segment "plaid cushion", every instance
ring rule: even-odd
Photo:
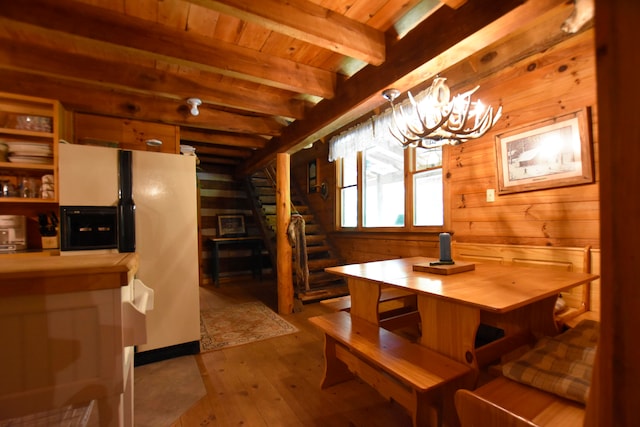
[[[599,331],[599,323],[592,320],[583,320],[574,328],[554,337],[545,337],[539,340],[533,349],[518,359],[503,365],[503,375],[511,379],[543,390],[578,402],[585,403],[589,393],[595,354]]]

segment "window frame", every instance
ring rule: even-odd
[[[364,207],[363,195],[364,191],[363,162],[363,152],[357,152],[357,225],[353,227],[342,227],[342,190],[343,174],[343,158],[336,159],[336,204],[335,215],[336,231],[352,231],[373,233],[380,232],[406,232],[439,233],[450,229],[450,205],[451,201],[449,187],[449,177],[446,171],[449,170],[449,151],[451,147],[445,144],[442,148],[442,168],[443,201],[443,225],[414,225],[414,176],[428,169],[416,170],[415,160],[416,156],[415,151],[422,148],[411,147],[406,149],[404,155],[404,184],[405,188],[404,211],[405,225],[398,227],[364,227],[363,223]],[[432,170],[437,168],[428,168]]]

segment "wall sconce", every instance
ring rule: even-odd
[[[198,106],[202,105],[202,101],[198,98],[190,98],[186,101],[188,105],[189,106],[191,115],[196,116],[200,115],[199,114]]]
[[[404,148],[410,147],[435,148],[448,144],[453,145],[483,136],[497,121],[501,117],[502,105],[493,115],[493,107],[486,108],[479,99],[472,102],[471,96],[478,90],[479,86],[462,94],[458,94],[451,99],[449,86],[445,83],[446,79],[438,77],[427,90],[418,95],[417,100],[408,92],[409,102],[409,114],[405,114],[401,106],[397,107],[393,102],[401,93],[395,89],[388,89],[382,92],[382,96],[391,103],[392,119],[389,129],[391,135],[401,143]]]

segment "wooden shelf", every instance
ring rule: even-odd
[[[0,127],[0,135],[11,135],[20,137],[35,138],[40,138],[53,139],[55,135],[51,132],[46,132],[27,130],[11,128],[4,128]]]
[[[33,198],[23,197],[0,197],[0,203],[33,204],[56,204],[58,200],[54,199]]]
[[[58,142],[60,135],[60,116],[62,109],[58,101],[44,98],[25,96],[7,93],[0,93],[0,142],[8,143],[17,142],[46,144],[51,147],[51,159],[45,159],[48,163],[14,162],[5,161],[0,163],[0,177],[4,180],[8,180],[15,188],[19,188],[21,177],[26,177],[39,179],[44,175],[53,175],[53,198],[44,199],[40,198],[0,197],[0,205],[4,211],[10,211],[14,214],[34,215],[33,206],[57,204],[59,191],[57,171],[58,155]],[[46,118],[45,122],[32,121],[28,118]]]
[[[13,169],[22,170],[29,170],[50,172],[54,171],[55,168],[53,164],[31,164],[11,162],[0,162],[0,170],[15,170]]]

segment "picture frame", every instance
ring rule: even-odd
[[[594,180],[592,154],[591,133],[588,107],[571,113],[502,133],[495,137],[499,194],[505,194],[592,183]]]
[[[218,215],[218,223],[219,237],[241,237],[246,235],[246,231],[244,217],[243,215]]]
[[[307,170],[308,181],[307,179],[308,186],[307,187],[308,193],[316,193],[319,191],[320,185],[319,186],[320,179],[318,171],[318,166],[319,162],[316,158],[308,163]]]

